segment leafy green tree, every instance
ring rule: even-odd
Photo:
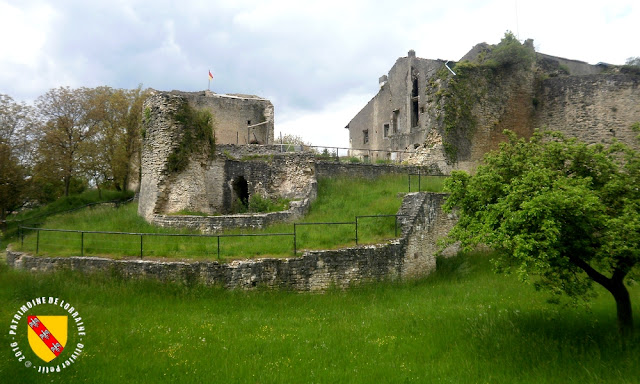
[[[8,95],[0,94],[0,220],[4,219],[9,212],[24,205],[27,198],[27,175],[32,164],[33,154],[31,142],[31,134],[34,122],[32,118],[33,113],[32,109],[24,104],[17,103]]]
[[[91,157],[86,164],[85,171],[89,177],[98,185],[104,182],[109,182],[116,190],[126,190],[131,174],[131,166],[140,150],[141,138],[140,134],[142,114],[142,104],[147,94],[140,86],[134,90],[115,89],[108,87],[99,87],[88,90],[87,107],[87,119],[97,128],[95,136],[91,140],[90,147]]]
[[[496,266],[504,270],[514,269],[523,281],[537,275],[536,287],[548,289],[557,294],[564,293],[575,299],[588,299],[593,293],[593,282],[600,284],[613,295],[617,306],[617,317],[620,330],[624,336],[629,336],[633,329],[632,309],[629,294],[625,284],[637,270],[640,258],[640,157],[637,151],[618,142],[608,147],[601,145],[589,145],[556,133],[536,132],[530,140],[518,139],[513,132],[505,131],[510,140],[500,146],[500,150],[486,155],[484,163],[473,176],[461,171],[452,172],[452,176],[445,182],[445,188],[451,192],[444,207],[449,210],[457,208],[459,221],[449,235],[449,242],[460,241],[467,249],[482,243],[498,251]]]
[[[68,196],[74,178],[80,177],[85,161],[91,154],[88,145],[93,138],[97,131],[97,125],[94,120],[89,119],[88,115],[90,108],[88,104],[89,90],[85,88],[73,89],[66,87],[61,87],[56,89],[52,89],[37,99],[36,103],[42,122],[42,127],[38,140],[39,166],[40,172],[44,172],[44,178],[58,178],[64,182],[64,195]]]
[[[0,220],[4,220],[9,212],[23,205],[24,188],[26,184],[24,170],[20,165],[18,159],[12,155],[11,147],[0,140]]]

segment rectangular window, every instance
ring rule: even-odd
[[[368,130],[364,130],[363,133],[363,140],[364,144],[370,143],[369,142],[369,132]]]
[[[396,134],[398,131],[398,122],[399,110],[395,110],[393,111],[392,122],[392,130],[393,134]]]
[[[383,128],[384,132],[384,136],[385,138],[389,136],[389,130],[390,126],[387,122],[387,124],[384,124]]]

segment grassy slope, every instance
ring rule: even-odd
[[[407,190],[406,174],[372,180],[334,179],[319,179],[318,198],[312,205],[310,213],[304,218],[304,222],[353,222],[356,215],[395,214],[402,202],[397,193]],[[137,215],[137,205],[133,204],[116,210],[109,208],[97,208],[50,218],[42,227],[49,228],[102,231],[140,232],[147,233],[190,233],[186,231],[165,230],[151,226]],[[217,258],[217,243],[215,238],[144,237],[144,257]],[[226,238],[221,240],[221,259],[242,257],[265,256],[288,257],[293,255],[293,236],[278,237]],[[335,226],[310,226],[298,227],[297,249],[329,249],[355,244],[355,233],[353,225]],[[130,236],[84,235],[85,255],[140,256],[140,237]],[[40,232],[40,253],[53,255],[79,255],[81,241],[80,234]],[[362,243],[380,242],[394,237],[394,218],[364,219],[359,223],[359,238]],[[248,233],[293,233],[293,224],[280,224],[261,231],[234,230],[225,232],[229,234]],[[442,190],[442,178],[423,179],[423,189]],[[25,250],[35,251],[35,235],[25,239]]]
[[[636,383],[640,374],[640,339],[623,350],[617,338],[614,303],[608,294],[601,294],[590,310],[547,304],[546,296],[510,277],[492,274],[485,255],[472,255],[446,261],[432,277],[421,281],[399,284],[384,283],[322,294],[262,291],[252,292],[233,292],[199,286],[164,285],[148,281],[121,281],[102,276],[83,276],[73,273],[38,275],[0,269],[0,319],[7,325],[14,310],[27,300],[43,295],[53,295],[71,302],[82,312],[87,324],[86,354],[67,372],[48,375],[47,382],[119,383],[123,382],[154,383],[236,382],[241,383],[317,382],[584,383]],[[10,356],[9,337],[4,331],[0,345],[0,378],[11,378],[12,382],[42,382],[42,377],[26,369]],[[640,288],[636,286],[631,290],[635,313],[639,313]]]

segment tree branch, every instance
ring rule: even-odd
[[[608,278],[596,270],[590,265],[585,261],[578,257],[573,256],[569,256],[569,261],[586,272],[589,277],[602,286],[609,290],[612,284],[612,279]]]

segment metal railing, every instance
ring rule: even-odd
[[[76,230],[54,229],[31,227],[19,227],[19,235],[22,248],[24,245],[24,241],[25,237],[28,232],[35,233],[35,254],[38,255],[41,250],[41,232],[52,232],[70,234],[78,234],[79,238],[79,248],[80,256],[85,256],[86,247],[85,244],[85,235],[125,236],[139,238],[139,259],[145,258],[145,238],[153,237],[182,238],[205,238],[216,239],[216,249],[217,259],[221,259],[221,240],[228,238],[269,237],[286,237],[291,236],[293,241],[293,255],[298,255],[298,226],[311,226],[328,225],[332,226],[341,225],[354,225],[355,241],[357,246],[361,239],[359,232],[359,223],[364,219],[395,217],[394,232],[394,237],[398,236],[398,218],[407,216],[405,215],[360,215],[355,217],[355,220],[351,222],[313,222],[293,223],[293,233],[267,233],[245,234],[173,234],[151,233],[118,232],[106,231],[86,231]]]
[[[347,161],[358,158],[358,162],[369,163],[378,161],[394,163],[399,163],[403,161],[406,154],[416,153],[412,151],[401,150],[357,148],[352,148],[333,146],[323,146],[307,145],[284,143],[275,143],[274,145],[280,147],[280,152],[300,152],[307,151],[315,153],[316,157],[323,159],[332,159],[336,161]],[[385,154],[374,159],[372,155],[378,156],[380,154]]]

